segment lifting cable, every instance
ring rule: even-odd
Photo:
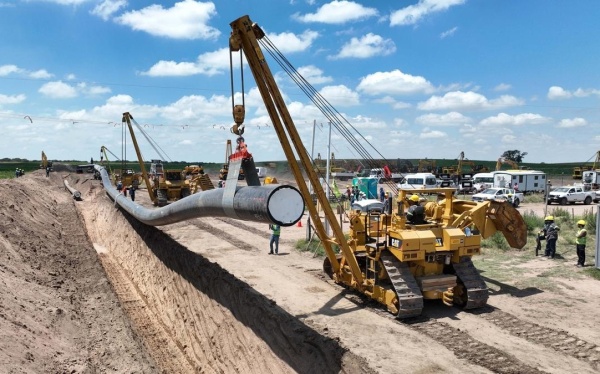
[[[297,71],[286,58],[269,39],[266,35],[258,41],[262,46],[315,105],[334,127],[338,133],[349,143],[366,162],[370,168],[376,168],[382,165],[372,157],[359,140],[359,137],[374,150],[387,165],[390,162],[340,113],[303,77]],[[398,191],[398,186],[391,180],[387,180],[385,184],[391,189],[395,195]],[[348,128],[349,126],[354,132],[354,133]]]

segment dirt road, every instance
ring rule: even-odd
[[[4,338],[0,351],[0,363],[12,365],[12,372],[48,372],[56,365],[67,372],[114,371],[118,372],[289,373],[363,373],[597,373],[600,369],[600,332],[595,325],[600,284],[574,268],[571,276],[554,277],[571,259],[568,254],[555,262],[532,258],[527,251],[511,253],[500,261],[484,253],[477,261],[491,292],[488,307],[470,313],[435,302],[426,302],[423,317],[400,323],[378,307],[326,279],[321,272],[322,260],[293,249],[296,240],[305,236],[305,227],[283,227],[280,256],[267,256],[269,232],[266,225],[223,219],[196,219],[159,228],[148,227],[126,216],[113,204],[96,181],[71,176],[70,183],[83,193],[83,201],[74,203],[64,191],[58,174],[48,180],[35,172],[17,180],[2,181],[2,242],[4,250],[0,276],[2,281],[0,330]],[[519,278],[504,278],[503,269],[518,271]],[[124,355],[116,357],[110,347],[123,347]],[[100,271],[102,265],[112,286]],[[143,193],[135,196],[143,202]],[[81,342],[78,349],[71,342]]]

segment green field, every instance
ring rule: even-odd
[[[558,177],[564,179],[565,184],[572,180],[572,172],[574,167],[581,166],[581,163],[559,163],[555,164],[539,163],[522,163],[519,165],[534,170],[539,170],[556,179]],[[22,168],[26,173],[38,169],[41,161],[17,160],[5,160],[0,161],[0,179],[15,177],[15,168]],[[287,161],[263,162],[255,161],[257,166],[267,166],[276,174],[289,172],[289,167]],[[345,168],[351,170],[355,170],[360,164],[359,160],[347,159],[338,159],[335,166]],[[393,172],[399,169],[399,165],[408,163],[417,166],[419,159],[398,159],[396,160],[387,160]],[[219,163],[202,163],[206,172],[211,174],[218,173],[222,165]],[[168,162],[164,163],[164,167],[168,169],[183,169],[184,166],[197,163],[188,163],[181,161],[179,162]],[[451,159],[437,159],[435,165],[443,167],[457,165],[457,160]],[[491,170],[495,170],[496,161],[481,161],[473,160],[474,164],[486,166]],[[132,161],[125,162],[125,168],[129,168],[135,171],[140,171],[139,163]],[[85,161],[67,160],[69,161],[54,161],[58,163],[74,165],[87,164],[89,161]],[[114,169],[119,169],[123,167],[120,161],[110,162],[110,167]],[[384,161],[374,161],[379,162],[384,166]],[[146,163],[146,167],[149,168],[149,163]]]

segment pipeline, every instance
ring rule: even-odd
[[[72,195],[75,200],[79,201],[83,200],[81,198],[81,193],[77,190],[71,187],[66,179],[64,179],[64,184],[66,188]]]
[[[107,193],[119,206],[141,222],[151,226],[161,226],[200,217],[226,217],[240,220],[273,224],[284,226],[292,226],[300,220],[304,212],[304,201],[299,190],[292,186],[286,185],[276,185],[237,187],[233,199],[224,198],[225,189],[221,188],[199,192],[160,208],[146,208],[128,199],[113,186],[106,170],[101,165],[95,165],[95,169],[100,173],[103,185]]]

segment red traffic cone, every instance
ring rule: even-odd
[[[300,221],[302,220],[298,221],[297,226],[298,227],[302,227],[302,222]]]

